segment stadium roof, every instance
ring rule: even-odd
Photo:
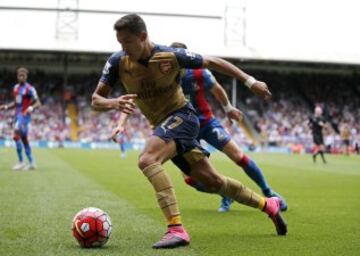
[[[141,13],[147,23],[151,41],[163,44],[169,44],[174,41],[183,41],[195,52],[232,58],[241,58],[261,60],[272,60],[360,64],[360,34],[355,32],[360,21],[360,16],[356,14],[360,4],[356,0],[340,1],[311,0],[295,1],[279,0],[273,1],[247,0],[227,0],[210,2],[203,0],[194,1],[188,0],[172,2],[161,0],[148,1],[136,0],[127,2],[126,6],[115,0],[99,1],[69,0],[0,0],[0,32],[1,36],[0,49],[109,53],[121,49],[114,37],[113,22],[126,13],[134,12]]]

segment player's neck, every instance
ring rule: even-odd
[[[155,49],[155,44],[149,41],[147,41],[147,42],[144,49],[143,53],[140,59],[141,60],[146,60],[150,58],[152,55],[154,47]]]

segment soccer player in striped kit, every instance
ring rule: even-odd
[[[224,153],[236,164],[242,168],[245,172],[260,188],[263,194],[267,197],[278,197],[281,201],[281,211],[287,210],[287,206],[285,200],[269,186],[261,170],[254,161],[244,154],[240,148],[231,137],[231,136],[214,116],[209,103],[206,98],[205,93],[209,91],[222,106],[229,119],[237,122],[241,121],[242,117],[241,111],[231,105],[226,93],[220,84],[216,80],[212,74],[208,69],[185,69],[182,74],[181,83],[182,88],[185,95],[192,104],[197,112],[200,123],[200,130],[198,140],[203,140]],[[205,192],[204,186],[188,176],[185,176],[185,182],[200,191]],[[225,212],[229,210],[232,200],[227,197],[223,197],[218,212]],[[175,42],[169,47],[187,49],[186,44]]]
[[[6,110],[10,109],[15,108],[15,121],[14,134],[13,138],[15,142],[19,162],[13,166],[12,170],[32,170],[37,169],[32,155],[31,148],[28,138],[29,125],[31,121],[31,114],[33,110],[41,105],[37,93],[35,89],[31,84],[27,82],[29,72],[27,68],[21,67],[17,69],[17,78],[18,82],[13,89],[13,93],[15,100],[9,104],[5,104],[0,106],[0,110]],[[26,165],[23,158],[23,147],[29,163],[30,164]]]

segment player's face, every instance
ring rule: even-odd
[[[27,74],[25,72],[21,72],[17,74],[17,77],[18,83],[25,83],[27,79]]]
[[[322,109],[318,107],[316,107],[315,110],[315,116],[321,116],[322,114]]]
[[[144,35],[142,32],[140,35],[136,35],[125,29],[126,30],[117,31],[116,35],[118,41],[121,45],[123,50],[128,55],[131,60],[136,61],[140,59],[144,51],[146,35],[144,39]]]

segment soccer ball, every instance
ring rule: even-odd
[[[93,207],[89,207],[83,209],[77,213],[73,219],[72,226],[72,233],[80,245],[82,247],[91,248],[96,247],[100,247],[106,244],[111,234],[112,230],[112,226],[110,218],[108,214],[102,210],[98,208]]]

